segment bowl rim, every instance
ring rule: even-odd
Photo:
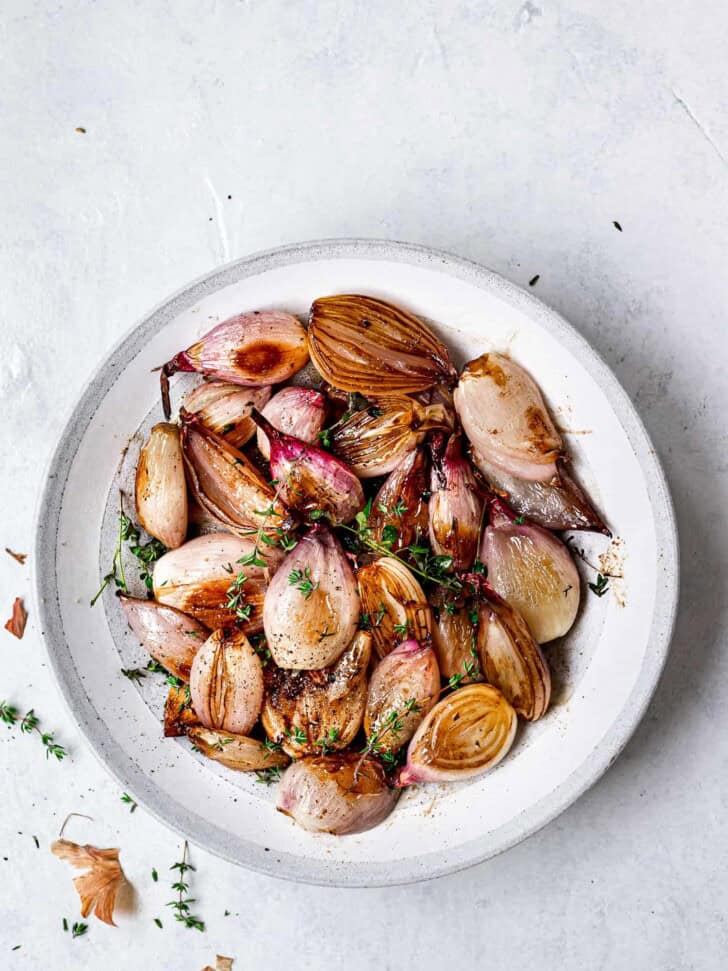
[[[426,246],[391,240],[352,238],[313,240],[258,252],[213,269],[177,290],[131,326],[97,367],[69,413],[56,446],[48,461],[36,509],[33,580],[35,606],[52,673],[70,714],[99,761],[156,818],[174,832],[194,833],[192,841],[225,860],[275,877],[319,885],[373,887],[411,883],[456,872],[501,853],[544,827],[590,788],[614,762],[639,724],[655,691],[666,660],[675,623],[679,595],[678,536],[672,500],[661,463],[635,407],[609,367],[572,325],[531,293],[478,263]],[[56,576],[58,525],[68,472],[97,406],[125,365],[130,347],[144,342],[162,326],[212,292],[268,270],[304,262],[347,258],[399,262],[436,270],[491,291],[538,321],[577,358],[602,390],[623,427],[643,473],[655,518],[656,541],[661,570],[646,653],[635,685],[618,717],[582,764],[550,794],[492,833],[483,833],[454,849],[436,850],[415,859],[336,865],[333,861],[305,859],[294,854],[265,852],[258,844],[237,838],[170,800],[118,745],[86,694],[65,639]],[[50,571],[37,568],[52,562]]]

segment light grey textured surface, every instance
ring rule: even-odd
[[[369,892],[296,887],[247,873],[196,852],[195,897],[209,927],[205,936],[171,924],[166,868],[179,854],[174,837],[140,811],[129,815],[115,786],[81,743],[51,683],[33,619],[22,643],[2,632],[3,694],[22,708],[31,706],[74,752],[67,764],[46,764],[36,740],[2,732],[3,795],[0,912],[0,952],[7,968],[200,968],[218,952],[239,958],[236,968],[335,966],[345,954],[350,968],[502,962],[542,968],[722,969],[728,945],[724,774],[727,766],[725,625],[726,483],[726,227],[728,199],[728,76],[725,69],[728,17],[723,4],[538,3],[281,3],[35,3],[10,0],[0,14],[3,59],[0,265],[5,359],[0,374],[3,413],[2,546],[30,549],[33,509],[45,459],[90,371],[132,321],[184,281],[245,252],[304,238],[351,235],[405,238],[461,253],[522,283],[539,273],[535,292],[569,318],[604,356],[637,404],[664,462],[676,501],[683,556],[683,605],[668,669],[647,717],[622,757],[600,783],[545,831],[483,867],[424,886]],[[60,921],[77,913],[69,872],[45,848],[70,810],[91,813],[95,824],[77,821],[69,836],[120,847],[137,890],[137,913],[115,930],[93,923],[87,937],[71,942]],[[28,571],[5,557],[0,564],[5,610],[16,593],[29,594]]]

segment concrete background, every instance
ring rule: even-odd
[[[520,284],[539,274],[535,293],[571,320],[606,359],[637,404],[665,464],[677,507],[682,544],[682,607],[668,668],[647,717],[617,764],[584,798],[538,835],[493,862],[434,883],[379,891],[343,891],[292,885],[247,873],[194,850],[194,893],[206,934],[172,924],[167,867],[179,857],[180,840],[139,810],[130,815],[115,784],[85,748],[52,683],[33,616],[22,643],[0,630],[1,696],[38,714],[73,754],[66,763],[47,764],[37,739],[0,731],[0,960],[4,969],[200,969],[218,953],[236,957],[235,969],[503,967],[550,969],[717,969],[727,967],[726,801],[728,673],[725,626],[727,331],[728,91],[728,8],[720,2],[477,2],[288,0],[107,2],[6,0],[0,12],[0,206],[2,527],[1,544],[25,552],[32,546],[34,505],[45,460],[91,370],[135,319],[179,285],[229,259],[282,243],[325,236],[387,236],[440,247],[485,263]],[[137,912],[114,929],[92,922],[87,936],[72,941],[60,921],[78,917],[70,873],[46,849],[71,810],[92,814],[96,822],[75,821],[69,837],[119,847],[137,891]],[[18,593],[30,597],[29,570],[2,554],[0,568],[3,611]]]

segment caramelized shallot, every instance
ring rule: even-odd
[[[517,713],[527,720],[535,721],[544,715],[548,707],[551,694],[551,679],[548,665],[526,622],[521,615],[494,592],[489,592],[479,611],[478,646],[481,664],[487,681],[498,688]]]
[[[435,436],[431,444],[433,462],[431,474],[431,496],[429,504],[429,536],[433,551],[439,555],[452,557],[452,571],[467,570],[472,564],[477,553],[478,537],[483,508],[475,473],[469,461],[462,453],[462,435],[458,432],[450,437],[445,448],[443,435]]]
[[[257,548],[253,537],[239,537],[223,531],[203,535],[164,555],[154,564],[153,585],[156,600],[192,616],[211,630],[238,621],[249,634],[262,630],[262,612],[264,595],[270,577],[275,571],[285,555],[278,547],[265,545]],[[242,566],[240,560],[249,560],[255,551],[255,561],[264,561],[262,566],[255,562]],[[248,617],[240,617],[239,610]]]
[[[479,557],[487,567],[489,580],[496,592],[523,616],[537,642],[541,644],[563,635],[572,627],[578,609],[580,593],[579,575],[568,549],[556,536],[535,524],[519,522],[505,502],[495,497],[489,501],[490,525],[484,530]]]
[[[259,717],[262,705],[264,691],[262,663],[243,631],[229,632],[219,630],[214,632],[196,654],[192,666],[190,680],[190,693],[194,710],[203,726],[210,729],[220,729],[240,735],[247,735]]]
[[[137,467],[135,485],[135,498],[137,514],[141,525],[150,535],[155,537],[170,549],[177,548],[185,541],[188,525],[188,507],[187,492],[179,429],[175,424],[159,423],[152,428],[150,435],[141,450]]]
[[[184,410],[191,414],[196,414],[204,426],[222,437],[234,447],[241,448],[255,435],[256,427],[250,416],[253,409],[262,410],[271,397],[271,387],[248,388],[220,381],[209,381],[201,384],[186,395],[184,401]]]
[[[280,745],[292,757],[297,758],[306,755],[344,749],[352,742],[361,725],[367,697],[367,671],[371,654],[371,635],[364,631],[358,631],[352,642],[332,667],[317,671],[286,670],[269,663],[264,670],[266,691],[262,717],[262,724],[269,738]]]
[[[173,675],[185,681],[189,681],[191,664],[197,651],[209,635],[209,631],[195,619],[172,607],[150,600],[137,599],[122,594],[119,599],[130,627],[143,646],[155,660]]]
[[[266,745],[259,740],[243,735],[198,726],[189,728],[186,733],[193,745],[205,756],[231,769],[238,771],[258,771],[287,765],[290,761],[288,756]]]
[[[196,501],[212,516],[231,531],[245,535],[260,529],[268,534],[275,533],[278,529],[289,530],[295,525],[295,521],[285,508],[273,489],[249,459],[219,436],[205,427],[197,416],[182,411],[181,415],[183,422],[182,438],[184,457],[191,491]]]
[[[428,532],[428,509],[426,498],[429,494],[428,487],[426,456],[421,446],[403,458],[380,488],[373,502],[368,523],[372,530],[372,538],[380,543],[384,540],[391,551],[396,552],[419,541]]]
[[[338,389],[366,394],[387,394],[423,391],[439,383],[451,383],[455,376],[446,347],[421,320],[406,311],[382,300],[360,295],[343,294],[316,299],[312,305],[309,322],[308,339],[312,361],[323,378]]]
[[[370,478],[391,472],[403,458],[422,442],[429,431],[436,429],[448,429],[452,427],[451,413],[441,404],[425,406],[409,396],[400,395],[396,396],[381,396],[374,399],[362,410],[357,411],[335,428],[331,435],[331,446],[334,453],[351,467],[353,472],[361,478]]]
[[[277,392],[264,407],[257,409],[275,428],[308,444],[315,444],[326,419],[326,397],[320,392],[312,389],[300,387],[287,387]],[[266,459],[270,459],[270,444],[264,430],[257,428],[257,444],[260,451]]]
[[[438,697],[440,688],[440,674],[436,657],[431,647],[411,639],[403,642],[378,663],[371,677],[368,690],[364,720],[364,726],[369,745],[376,739],[376,752],[381,753],[394,753],[409,741],[422,720],[434,705]],[[396,723],[397,730],[392,729]]]
[[[277,311],[254,311],[234,316],[217,325],[197,342],[177,354],[160,369],[160,381],[165,417],[170,418],[169,377],[177,371],[195,372],[234,384],[254,387],[281,383],[303,368],[308,360],[306,333],[299,320],[290,314]]]
[[[394,557],[384,556],[359,568],[357,575],[363,615],[371,632],[377,653],[381,659],[392,651],[397,641],[412,638],[418,641],[428,642],[431,630],[431,611],[422,587],[406,565]]]
[[[266,594],[263,611],[264,628],[272,657],[279,667],[289,669],[321,669],[335,662],[351,642],[356,631],[359,614],[359,602],[354,575],[348,559],[332,531],[317,523],[289,554],[274,577]]]
[[[508,752],[513,742],[517,726],[517,714],[496,687],[479,683],[461,687],[441,700],[428,714],[417,730],[409,745],[406,765],[399,775],[398,785],[403,786],[418,782],[458,781],[480,775],[496,765]]]
[[[432,645],[437,657],[441,675],[445,680],[455,676],[462,677],[462,684],[483,679],[480,671],[472,668],[477,659],[476,638],[478,627],[473,621],[470,610],[463,607],[454,607],[447,609],[442,605],[435,613],[432,628]]]
[[[305,515],[326,513],[335,523],[349,523],[364,504],[363,489],[358,479],[345,464],[328,452],[279,431],[263,416],[254,411],[253,417],[257,425],[264,431],[270,442],[270,466],[273,479],[279,483],[280,495],[287,506]]]
[[[337,835],[353,834],[368,830],[382,822],[394,807],[399,793],[389,787],[382,764],[373,757],[350,752],[308,757],[295,762],[284,771],[278,794],[277,809],[292,818],[303,829]]]

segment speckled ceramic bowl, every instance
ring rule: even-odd
[[[447,873],[486,859],[528,836],[568,806],[607,769],[636,727],[655,688],[668,649],[677,599],[677,539],[671,502],[659,462],[637,414],[613,375],[588,345],[566,322],[528,293],[480,266],[429,249],[397,243],[353,240],[309,243],[271,251],[228,265],[187,286],[139,322],[100,367],[71,416],[52,460],[39,511],[35,561],[38,605],[53,671],[77,722],[98,755],[128,791],[160,819],[200,845],[232,861],[284,878],[336,885],[377,885],[414,881]],[[163,740],[160,722],[165,690],[160,678],[146,677],[139,686],[121,675],[120,669],[144,665],[145,656],[124,623],[111,590],[92,610],[88,604],[110,562],[119,486],[127,481],[141,437],[160,416],[157,378],[149,372],[227,316],[248,308],[278,308],[304,315],[315,296],[344,291],[382,295],[431,320],[460,363],[489,349],[506,350],[536,376],[570,444],[578,471],[614,531],[616,542],[582,533],[580,541],[593,563],[604,552],[623,576],[601,600],[586,593],[579,620],[566,639],[547,648],[555,679],[554,705],[537,725],[522,727],[511,755],[493,772],[468,784],[418,787],[406,792],[386,823],[367,833],[341,838],[309,835],[274,810],[275,793],[244,774],[231,773],[193,752],[186,740]],[[174,378],[177,393],[188,376]]]

